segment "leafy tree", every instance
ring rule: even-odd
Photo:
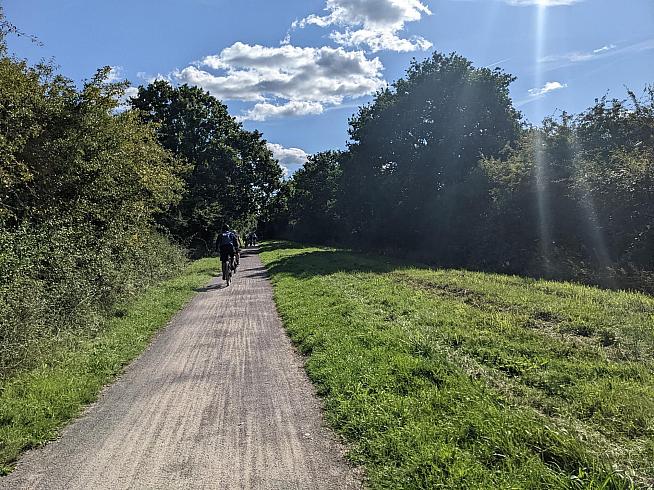
[[[599,99],[592,107],[575,117],[564,113],[559,120],[546,119],[541,128],[533,128],[501,158],[484,160],[483,166],[491,183],[494,205],[487,225],[496,230],[503,246],[487,245],[485,257],[492,263],[499,263],[503,255],[513,271],[539,273],[570,277],[575,275],[613,277],[619,269],[652,270],[654,265],[651,253],[654,237],[650,226],[654,217],[653,183],[654,163],[654,97],[652,89],[647,88],[643,100],[639,99],[630,91],[628,101]],[[606,284],[618,285],[615,277]]]
[[[559,117],[545,119],[540,127],[523,126],[507,91],[514,77],[499,70],[476,69],[463,56],[435,54],[428,60],[412,63],[405,77],[380,92],[350,120],[348,152],[316,154],[291,180],[278,202],[283,210],[268,220],[287,223],[286,233],[296,239],[314,241],[339,240],[378,250],[407,253],[442,264],[584,280],[607,285],[654,289],[654,87],[646,87],[642,98],[629,91],[627,100],[598,99],[592,107],[576,116],[564,113]]]
[[[654,86],[648,86],[641,100],[630,90],[628,100],[607,101],[604,97],[577,118],[578,158],[575,179],[575,188],[581,200],[592,207],[592,217],[598,231],[597,236],[604,242],[610,262],[632,263],[639,268],[645,267],[654,271],[654,230],[652,226],[654,219]]]
[[[258,216],[280,186],[281,169],[259,132],[247,132],[228,112],[227,107],[202,89],[185,85],[176,88],[164,81],[156,81],[145,87],[140,87],[138,96],[131,101],[132,107],[138,110],[143,121],[157,124],[159,140],[163,146],[190,164],[192,168],[185,178],[188,190],[177,207],[161,217],[160,221],[181,241],[193,247],[199,254],[210,251],[223,223],[229,223],[244,230],[254,228]]]
[[[280,189],[274,193],[266,206],[262,210],[257,228],[257,232],[260,239],[264,237],[271,237],[284,238],[288,239],[292,238],[290,231],[292,218],[291,217],[292,212],[290,207],[290,203],[294,190],[294,185],[293,180],[286,180],[281,183]]]
[[[292,187],[293,191],[289,200],[290,222],[293,236],[299,239],[317,242],[331,241],[337,238],[340,232],[339,213],[337,206],[341,173],[340,159],[344,156],[344,152],[332,151],[327,151],[310,156],[304,166],[292,176]]]
[[[421,62],[414,61],[403,78],[394,83],[392,87],[379,92],[371,104],[362,108],[350,122],[350,158],[344,159],[342,204],[353,233],[364,241],[405,248],[415,243],[427,249],[439,248],[443,254],[461,255],[461,246],[470,238],[467,220],[476,218],[485,206],[485,199],[479,200],[479,192],[460,194],[461,187],[467,180],[472,185],[483,185],[479,170],[479,160],[482,155],[495,156],[509,143],[514,141],[520,133],[519,113],[514,109],[507,90],[514,77],[497,70],[477,69],[466,59],[455,54],[446,56],[436,52],[431,58]]]
[[[477,253],[479,265],[498,267],[513,272],[523,272],[542,273],[553,260],[557,250],[574,242],[579,226],[578,204],[570,193],[571,177],[573,172],[574,154],[570,151],[574,144],[574,135],[571,130],[569,118],[565,117],[561,124],[551,119],[545,120],[542,128],[530,128],[512,148],[508,148],[501,158],[486,158],[482,160],[482,166],[490,182],[490,194],[494,202],[486,215],[480,235],[480,247]]]
[[[175,270],[184,261],[181,252],[155,232],[153,217],[177,202],[184,184],[179,175],[185,166],[160,146],[151,127],[141,122],[134,112],[116,112],[125,86],[106,82],[109,67],[102,69],[78,91],[70,80],[53,73],[52,68],[46,65],[30,66],[9,56],[2,37],[0,43],[0,378],[13,369],[26,366],[48,343],[65,338],[64,331],[79,337],[92,335],[100,326],[101,315],[127,294]]]

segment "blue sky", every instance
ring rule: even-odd
[[[3,4],[7,18],[24,32],[38,36],[44,46],[37,46],[24,39],[11,39],[9,45],[15,54],[32,62],[52,58],[60,67],[60,72],[78,82],[91,76],[99,66],[112,65],[117,76],[141,85],[155,77],[200,85],[225,101],[247,128],[261,130],[283,163],[293,171],[307,153],[346,146],[348,119],[381,85],[401,77],[412,58],[423,59],[434,50],[459,53],[471,59],[476,66],[499,66],[518,77],[512,88],[512,99],[531,123],[564,110],[578,113],[604,94],[623,98],[626,86],[638,92],[654,80],[654,0],[240,0],[112,0],[5,0]]]

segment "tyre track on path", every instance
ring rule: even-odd
[[[64,430],[60,439],[22,456],[14,472],[0,480],[0,489],[28,488],[33,489],[232,489],[344,489],[361,487],[359,472],[344,461],[342,447],[330,431],[323,426],[319,401],[303,369],[303,361],[295,352],[283,330],[272,299],[272,290],[258,256],[253,253],[244,256],[231,287],[225,289],[218,278],[200,292],[155,338],[151,345],[83,415]]]

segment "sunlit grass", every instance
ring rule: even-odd
[[[644,295],[607,291],[573,284],[454,270],[431,270],[397,262],[330,249],[291,247],[284,243],[268,244],[262,257],[271,272],[278,307],[291,337],[308,357],[307,370],[324,398],[328,420],[352,444],[351,459],[366,465],[373,488],[627,488],[654,484],[654,299]]]

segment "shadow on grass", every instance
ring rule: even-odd
[[[267,269],[271,276],[279,275],[290,275],[297,278],[309,278],[317,276],[325,276],[340,272],[351,273],[386,273],[411,266],[416,268],[416,265],[390,258],[365,255],[351,251],[334,249],[335,250],[311,250],[280,258],[267,264]],[[267,242],[260,247],[260,252],[274,252],[278,250],[301,249],[306,248],[306,245],[286,242]]]
[[[293,242],[289,242],[277,240],[273,240],[263,243],[259,244],[256,248],[260,252],[269,252],[278,250],[283,249],[302,249],[306,248],[311,245],[301,243]]]

